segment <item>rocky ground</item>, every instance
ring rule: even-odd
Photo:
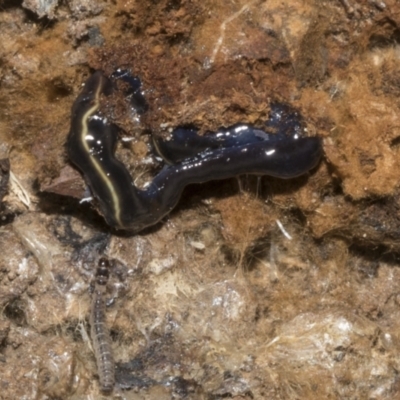
[[[101,399],[94,356],[89,336],[90,286],[98,257],[104,254],[114,262],[108,297],[118,296],[106,312],[116,363],[116,387],[110,398],[133,399],[400,399],[400,202],[399,197],[400,153],[400,2],[393,0],[208,1],[188,0],[119,1],[0,0],[0,237],[0,399]],[[108,74],[121,67],[140,77],[150,109],[137,121],[122,97],[114,96],[105,106],[111,120],[121,127],[123,139],[116,152],[139,182],[149,180],[155,170],[149,163],[149,135],[165,135],[173,126],[197,125],[202,132],[244,121],[259,126],[267,119],[272,101],[287,103],[301,112],[309,134],[322,136],[325,156],[318,167],[305,176],[288,181],[264,177],[259,185],[255,177],[241,177],[241,192],[236,179],[187,187],[178,207],[158,225],[135,236],[110,230],[91,204],[78,204],[86,187],[80,173],[69,163],[65,146],[73,103],[87,77],[98,68]]]

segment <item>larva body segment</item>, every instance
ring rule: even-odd
[[[111,393],[115,384],[115,365],[112,351],[110,335],[106,323],[105,313],[106,305],[105,297],[106,293],[106,286],[109,275],[109,265],[108,260],[101,258],[96,272],[96,277],[95,286],[92,297],[92,306],[90,315],[91,337],[98,370],[99,379],[101,391],[105,393]]]

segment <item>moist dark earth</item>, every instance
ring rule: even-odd
[[[107,397],[126,399],[400,399],[400,190],[400,3],[395,0],[209,1],[187,0],[119,1],[0,1],[0,324],[0,399],[102,399],[89,331],[90,288],[98,257],[107,256],[113,263],[108,291],[107,319],[116,365],[116,389]],[[138,119],[121,93],[103,100],[101,110],[121,131],[116,156],[128,167],[137,185],[145,185],[160,167],[151,149],[151,135],[166,136],[176,126],[197,126],[201,134],[242,122],[261,127],[268,118],[271,103],[290,104],[302,115],[307,134],[321,136],[325,156],[317,167],[299,179],[283,180],[250,176],[187,187],[177,208],[155,226],[135,235],[110,230],[92,202],[78,202],[89,195],[83,178],[68,160],[65,144],[70,125],[71,107],[89,74],[99,69],[107,75],[122,67],[141,79],[149,109]]]

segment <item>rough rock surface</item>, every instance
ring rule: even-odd
[[[210,1],[186,0],[135,1],[0,1],[0,137],[2,166],[0,221],[0,399],[67,399],[100,398],[96,366],[89,337],[90,287],[97,258],[105,253],[114,263],[108,296],[118,296],[106,312],[116,363],[116,389],[109,397],[129,399],[340,399],[347,398],[400,399],[399,369],[400,339],[400,205],[399,194],[400,160],[400,3],[395,0]],[[128,68],[141,78],[150,110],[137,122],[121,97],[115,96],[103,107],[111,120],[122,128],[125,140],[116,153],[142,184],[155,172],[147,163],[149,134],[163,135],[179,124],[196,124],[203,132],[240,122],[262,125],[274,100],[287,103],[301,111],[310,133],[323,136],[325,158],[309,175],[290,181],[266,178],[241,177],[245,192],[240,194],[236,179],[188,187],[178,207],[158,225],[136,236],[112,232],[90,204],[78,204],[86,191],[81,176],[69,164],[65,149],[71,106],[84,81],[95,68],[110,73],[117,68]]]

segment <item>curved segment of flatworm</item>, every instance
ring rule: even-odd
[[[270,118],[265,125],[268,132],[254,127],[248,124],[238,123],[227,128],[222,127],[216,132],[206,132],[203,136],[198,135],[198,129],[191,127],[177,127],[171,133],[168,139],[164,139],[160,137],[153,136],[153,143],[158,153],[164,160],[167,164],[176,164],[185,160],[199,156],[201,153],[224,148],[228,151],[229,148],[244,146],[254,143],[269,142],[270,144],[285,141],[296,140],[301,137],[302,129],[301,118],[297,111],[284,104],[274,102],[271,106]]]
[[[94,290],[92,296],[92,305],[90,317],[91,335],[98,371],[101,392],[109,393],[113,390],[115,383],[115,366],[111,344],[111,339],[106,324],[105,312],[106,304],[105,297],[106,287],[109,276],[109,263],[107,259],[100,258],[96,272]]]
[[[156,223],[175,207],[185,186],[190,184],[224,179],[244,174],[267,175],[284,179],[297,177],[307,172],[318,164],[322,155],[321,139],[317,137],[303,137],[290,131],[292,125],[297,126],[298,118],[286,119],[280,134],[280,117],[278,112],[266,126],[278,130],[277,136],[247,125],[235,126],[227,129],[224,136],[226,141],[221,145],[215,145],[215,140],[201,137],[194,131],[189,135],[187,144],[179,144],[180,140],[185,140],[177,134],[175,142],[170,145],[162,144],[165,158],[169,159],[172,164],[163,168],[144,191],[135,186],[127,169],[114,155],[117,138],[117,127],[109,122],[99,114],[100,96],[109,93],[112,87],[112,82],[98,70],[87,81],[82,91],[74,103],[72,110],[71,128],[67,143],[69,156],[72,162],[82,171],[89,186],[98,203],[100,210],[110,227],[137,232]],[[196,150],[173,157],[175,150],[171,149],[176,143],[180,149],[193,146]],[[235,133],[232,141],[231,132]]]

